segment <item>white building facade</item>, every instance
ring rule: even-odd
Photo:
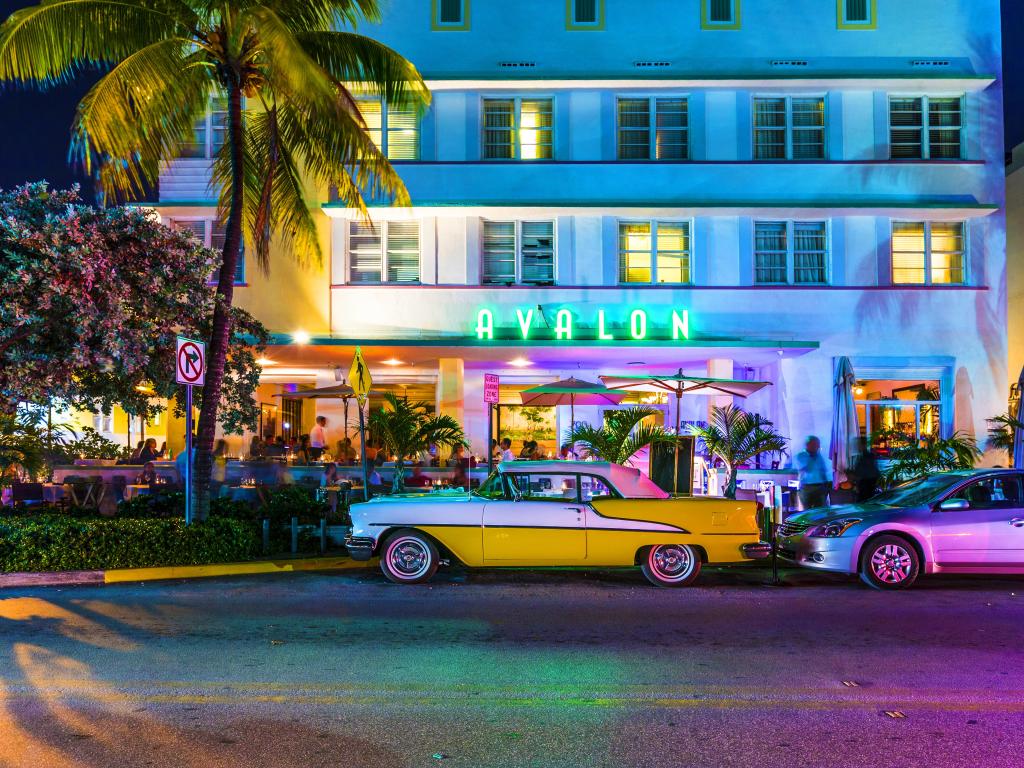
[[[738,404],[769,417],[794,442],[816,433],[829,442],[835,362],[849,356],[857,376],[858,412],[864,434],[894,427],[922,435],[964,432],[984,440],[987,419],[1005,411],[1007,391],[1006,268],[999,1],[995,0],[712,0],[389,0],[383,25],[359,30],[389,44],[417,65],[433,92],[432,106],[421,118],[366,101],[367,122],[409,187],[413,208],[372,207],[372,227],[351,211],[324,200],[327,263],[302,284],[309,318],[298,345],[272,294],[240,281],[240,300],[280,334],[268,385],[333,383],[335,365],[347,369],[354,346],[361,346],[381,387],[411,388],[463,422],[477,453],[485,451],[484,373],[501,374],[503,401],[518,402],[517,389],[559,378],[675,371],[719,377],[770,381],[772,386]],[[184,220],[209,214],[202,160],[179,161],[161,187],[161,215]],[[706,419],[709,401],[697,397],[682,404],[686,421]],[[600,421],[602,408],[576,408],[576,418]],[[568,407],[552,413],[560,433],[568,426]],[[675,402],[653,402],[671,425]]]

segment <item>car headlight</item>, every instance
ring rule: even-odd
[[[861,518],[844,518],[819,525],[813,528],[808,532],[808,536],[815,537],[831,538],[841,536],[851,527],[863,521]]]

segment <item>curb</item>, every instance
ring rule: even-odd
[[[373,561],[355,561],[347,556],[320,558],[284,559],[238,563],[152,567],[98,571],[80,571],[0,574],[0,589],[21,587],[95,585],[163,580],[202,578],[225,576],[315,571],[361,569],[372,565]]]

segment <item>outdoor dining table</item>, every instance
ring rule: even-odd
[[[240,501],[249,503],[253,505],[261,506],[265,504],[265,495],[262,487],[258,486],[242,485],[244,486],[226,486],[222,488],[221,495],[233,501]]]
[[[43,494],[45,502],[52,504],[57,504],[64,500],[67,496],[64,485],[60,483],[43,483]]]
[[[102,502],[106,491],[106,484],[101,481],[86,480],[79,482],[71,483],[65,482],[64,486],[68,493],[73,504],[77,507],[90,508],[98,508]]]

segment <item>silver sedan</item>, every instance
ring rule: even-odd
[[[1024,471],[991,469],[933,474],[880,494],[865,503],[810,510],[788,516],[778,529],[779,557],[808,568],[861,575],[863,582],[878,589],[899,589],[911,586],[921,573],[998,574],[1024,574]]]

